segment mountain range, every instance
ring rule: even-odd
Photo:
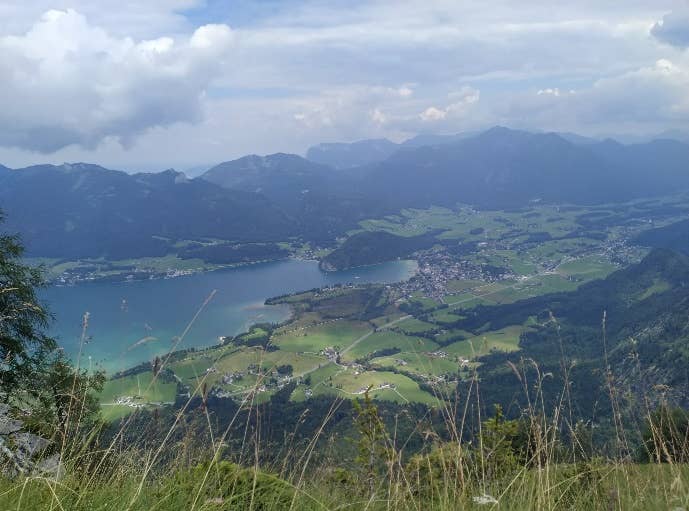
[[[182,174],[171,170],[154,174],[128,174],[88,164],[66,164],[61,166],[43,165],[16,170],[0,169],[0,206],[6,215],[6,230],[21,233],[30,254],[57,258],[106,257],[112,259],[165,255],[175,240],[207,237],[250,241],[280,239],[296,234],[294,226],[277,207],[261,195],[225,189],[202,180],[189,180]]]
[[[533,134],[498,127],[456,143],[401,151],[373,167],[363,181],[364,188],[373,196],[395,208],[437,205],[453,206],[458,202],[496,209],[519,206],[531,201],[588,204],[622,201],[672,192],[689,187],[689,146],[675,141],[661,140],[645,144],[625,146],[612,141],[578,146],[555,134]]]
[[[457,142],[478,134],[475,131],[448,135],[430,134],[419,134],[399,144],[386,139],[369,139],[346,143],[324,143],[308,148],[306,158],[312,161],[333,167],[337,169],[349,169],[383,161],[398,151],[404,149],[450,144]]]
[[[21,232],[31,254],[54,257],[97,257],[122,258],[158,255],[174,251],[174,244],[181,240],[208,238],[237,242],[301,239],[328,245],[363,219],[396,213],[404,208],[436,205],[454,207],[458,202],[495,210],[520,206],[533,202],[592,204],[623,201],[689,189],[689,145],[672,140],[657,140],[642,144],[624,145],[609,139],[601,142],[569,134],[531,133],[497,127],[481,133],[452,136],[421,136],[400,145],[379,141],[319,146],[308,154],[318,162],[290,154],[254,155],[219,164],[192,180],[172,170],[156,174],[129,174],[89,164],[40,165],[14,170],[0,166],[0,208],[7,214],[7,230]]]

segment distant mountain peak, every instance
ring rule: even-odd
[[[27,173],[49,173],[66,175],[71,174],[77,174],[90,173],[99,174],[111,172],[121,172],[118,171],[107,169],[99,165],[89,163],[78,162],[74,163],[64,163],[59,165],[49,164],[42,164],[34,165],[19,169],[12,169],[18,172]]]
[[[30,253],[50,257],[102,257],[121,258],[165,255],[174,250],[171,240],[205,237],[233,240],[265,240],[297,233],[297,225],[264,197],[244,191],[227,190],[204,180],[188,180],[184,174],[172,169],[157,173],[128,174],[88,164],[65,164],[36,166],[0,174],[0,203],[8,218],[7,230],[21,232]]]
[[[380,139],[369,139],[361,140],[349,143],[322,143],[308,149],[306,156],[308,160],[338,169],[343,169],[352,168],[379,162],[386,159],[399,149],[399,145],[387,139],[384,138]]]
[[[527,133],[529,132],[512,129],[501,125],[496,125],[490,128],[489,128],[482,133],[485,135],[503,135],[513,133]]]
[[[229,178],[231,173],[237,175],[241,173],[266,171],[271,172],[299,172],[318,173],[327,172],[327,167],[294,154],[284,153],[275,153],[270,155],[262,156],[252,154],[237,159],[224,162],[219,164],[205,172],[201,177],[204,179],[212,181],[224,177]]]
[[[190,182],[189,178],[182,172],[171,168],[165,170],[158,173],[141,173],[136,175],[142,177],[165,180],[170,180],[175,184],[186,183]]]
[[[474,131],[451,134],[421,133],[403,142],[401,145],[406,148],[416,148],[430,146],[434,146],[451,144],[470,138],[479,134],[479,132],[472,132]]]
[[[101,171],[106,170],[104,167],[94,164],[79,162],[72,163],[64,162],[60,167],[67,171]]]
[[[199,179],[221,186],[227,189],[246,191],[262,194],[282,206],[288,208],[299,202],[296,198],[302,196],[304,191],[321,187],[325,181],[333,173],[331,168],[321,164],[313,162],[297,155],[284,153],[276,153],[267,156],[250,155],[234,160],[222,163],[210,169],[200,176]]]
[[[526,131],[513,129],[498,125],[490,128],[479,134],[476,138],[489,139],[518,139],[522,140],[531,138],[539,135]],[[542,134],[543,138],[551,134]],[[554,136],[558,135],[552,134]]]

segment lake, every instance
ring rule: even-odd
[[[81,367],[100,367],[109,372],[125,369],[167,353],[191,322],[190,328],[177,348],[206,347],[217,343],[220,336],[235,335],[247,330],[251,325],[260,322],[280,322],[289,318],[290,312],[288,306],[265,306],[264,302],[267,298],[328,285],[352,283],[393,283],[409,278],[417,269],[415,261],[396,261],[338,272],[322,272],[315,261],[286,260],[171,278],[118,283],[108,282],[86,282],[71,286],[49,288],[42,293],[42,298],[56,319],[50,330],[66,353],[74,360],[78,357],[82,335],[82,319],[88,311],[88,324],[81,356]],[[192,323],[194,316],[215,289],[215,294]]]

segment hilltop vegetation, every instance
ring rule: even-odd
[[[351,236],[339,247],[321,260],[321,268],[328,270],[340,270],[360,266],[369,265],[406,257],[417,251],[431,247],[435,242],[434,236],[429,234],[407,237],[398,236],[384,231],[376,232],[365,231]]]

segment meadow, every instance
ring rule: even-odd
[[[460,325],[468,312],[480,306],[507,304],[547,294],[572,291],[587,282],[605,277],[620,267],[621,262],[610,260],[610,246],[634,262],[644,253],[635,247],[617,248],[618,239],[646,226],[636,220],[677,204],[672,197],[649,201],[635,201],[625,205],[585,207],[538,205],[511,211],[479,211],[467,206],[403,210],[397,215],[363,221],[355,232],[383,230],[403,237],[435,232],[439,241],[478,242],[478,248],[462,257],[473,263],[508,268],[514,276],[497,281],[459,278],[448,280],[443,297],[429,297],[419,290],[394,302],[382,287],[369,289],[346,286],[292,294],[269,302],[289,305],[294,312],[292,319],[274,329],[255,327],[226,345],[188,354],[170,364],[168,369],[187,391],[202,379],[209,389],[239,397],[249,395],[257,385],[268,398],[285,383],[275,368],[288,365],[292,370],[287,379],[298,383],[290,398],[297,402],[342,384],[342,395],[352,397],[352,363],[361,362],[357,375],[378,382],[380,372],[390,368],[431,384],[438,376],[452,380],[465,377],[467,368],[474,367],[480,357],[496,351],[510,352],[519,349],[520,337],[534,318],[520,318],[524,323],[488,331],[468,331]],[[166,384],[163,400],[159,391],[132,392],[132,376],[125,380],[108,382],[104,395],[109,403],[130,395],[143,405],[173,401],[174,384]],[[432,404],[438,400],[415,383],[411,390],[406,384],[399,387],[406,400]],[[107,405],[107,414],[120,417],[134,408]],[[602,239],[590,221],[605,222],[609,236]],[[400,400],[396,392],[377,392],[376,399]],[[660,281],[646,295],[667,289]],[[413,315],[399,308],[407,302],[414,311]],[[674,220],[661,216],[655,225]],[[230,383],[222,383],[225,375],[234,375]]]
[[[45,509],[82,511],[96,509],[293,510],[548,509],[680,509],[689,505],[689,474],[686,442],[677,447],[672,424],[668,437],[666,421],[659,424],[651,411],[641,414],[647,425],[603,421],[595,425],[570,421],[567,374],[530,379],[523,389],[532,405],[510,420],[484,399],[480,369],[488,360],[500,364],[500,375],[526,378],[527,369],[507,366],[500,357],[524,349],[522,338],[550,320],[528,313],[495,327],[487,306],[509,305],[527,298],[572,291],[617,269],[622,263],[612,261],[595,238],[583,236],[536,244],[516,232],[514,246],[488,247],[468,256],[492,265],[507,265],[514,275],[497,281],[450,279],[445,295],[430,297],[421,292],[400,295],[393,286],[341,286],[294,294],[272,301],[291,305],[294,315],[282,325],[260,324],[211,348],[174,353],[157,373],[145,366],[107,381],[101,395],[101,417],[111,425],[86,435],[94,449],[62,445],[65,476],[59,480],[32,475],[0,480],[0,509]],[[561,211],[541,206],[524,211],[476,214],[468,210],[449,213],[445,210],[410,211],[366,225],[412,235],[442,226],[449,228],[442,236],[473,236],[476,241],[520,229],[560,234],[569,232],[588,210]],[[544,413],[542,382],[562,377],[563,383],[554,410]],[[667,291],[671,283],[659,278],[647,282],[630,299],[637,302]],[[616,411],[632,409],[628,388],[611,391]],[[598,207],[596,219],[612,217],[620,213]]]

